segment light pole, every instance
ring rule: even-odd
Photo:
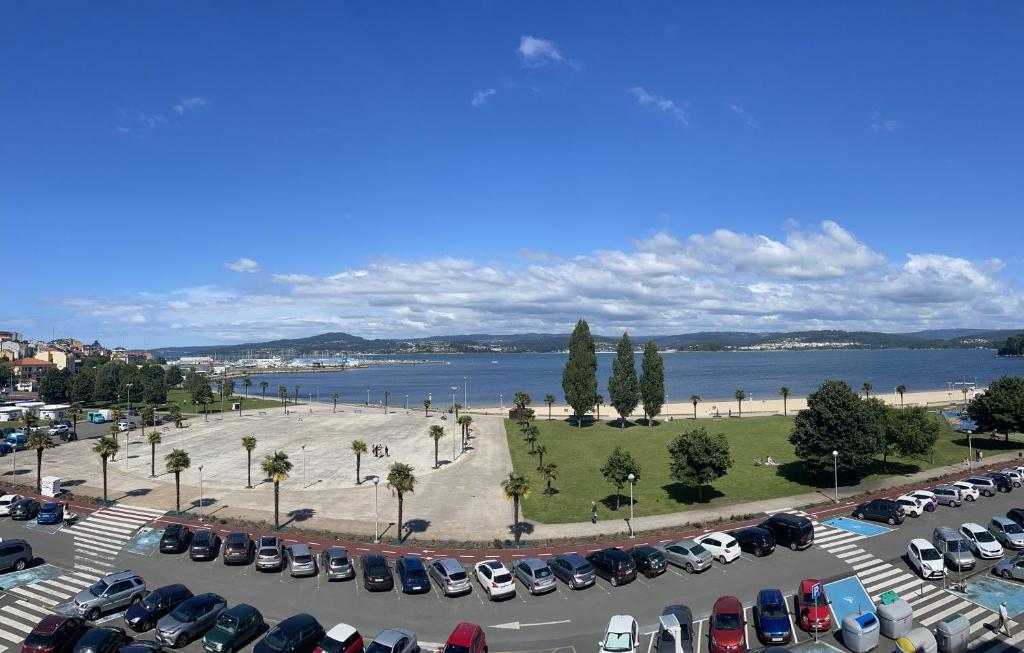
[[[464,403],[463,401],[464,408],[468,408],[468,382],[466,377],[464,375]]]
[[[834,461],[834,472],[835,492],[834,499],[835,503],[838,503],[838,486],[837,463],[838,451],[833,449],[832,453]]]
[[[310,393],[308,397],[309,408],[309,412],[311,415],[313,411],[312,408],[313,403],[312,400],[312,394]]]
[[[455,411],[455,394],[458,388],[455,384],[451,386],[452,394],[452,413],[454,417]],[[456,450],[454,432],[454,423],[452,426],[453,430],[452,439],[452,462],[454,462],[456,458]]]
[[[200,489],[199,504],[200,520],[203,521],[203,509],[204,505],[203,492],[203,478],[202,474],[204,466],[199,464],[198,468],[199,474]]]
[[[221,398],[221,409],[219,417],[220,420],[223,420],[224,408],[224,399],[226,383],[227,378],[226,375],[222,378],[220,390]],[[296,400],[299,398],[296,396]]]
[[[369,406],[370,395],[370,391],[368,387],[367,392],[366,406]]]
[[[128,469],[128,449],[131,426],[131,417],[130,390],[134,383],[126,383],[127,397],[127,411],[126,420],[128,427],[126,434],[125,459],[125,468]]]
[[[373,481],[374,485],[374,501],[375,523],[375,534],[374,543],[379,543],[379,524],[378,501],[378,494],[379,476],[375,476]]]
[[[301,445],[302,454],[303,476],[303,488],[307,487],[306,470],[306,458],[305,453],[306,449],[306,445]]]
[[[405,396],[405,410],[408,411],[408,402],[409,396],[407,393]]]
[[[633,494],[633,488],[635,480],[635,476],[632,472],[627,477],[629,482],[630,488],[630,518],[629,522],[630,536],[631,538],[635,538],[635,534],[632,523],[634,517]]]
[[[500,408],[503,412],[503,395],[499,393],[499,398]]]

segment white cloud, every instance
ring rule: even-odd
[[[750,112],[739,106],[733,103],[726,103],[727,109],[743,120],[745,125],[752,128],[758,126],[758,122]]]
[[[179,114],[183,114],[187,111],[189,111],[204,107],[207,105],[207,99],[200,97],[187,97],[189,98],[184,98],[177,104],[173,105],[173,110]]]
[[[628,93],[636,97],[638,105],[652,108],[663,113],[667,113],[684,124],[688,124],[688,121],[682,108],[678,105],[674,101],[658,95],[650,93],[643,87],[637,86],[627,90]]]
[[[225,267],[230,270],[238,272],[253,273],[261,271],[258,263],[251,259],[243,257],[234,262],[225,264]]]
[[[880,131],[893,131],[899,128],[901,125],[899,121],[888,118],[883,118],[879,112],[874,112],[871,118],[870,124],[871,130]]]
[[[487,88],[489,89],[479,90],[475,92],[471,100],[472,106],[476,107],[485,104],[491,96],[496,95],[496,90],[493,88]]]
[[[565,63],[575,67],[574,63],[564,57],[560,51],[552,41],[545,39],[526,35],[521,37],[518,49],[519,54],[527,66],[538,66],[553,62],[560,63]]]

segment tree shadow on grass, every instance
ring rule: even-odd
[[[1024,448],[1024,443],[1011,439],[1008,443],[1003,435],[996,438],[986,435],[973,435],[971,439],[971,444],[974,449],[978,449],[989,452],[995,452],[1014,451]],[[953,441],[953,444],[963,447],[966,452],[968,445],[968,438],[964,436]]]
[[[629,505],[629,496],[624,494],[618,494],[612,493],[598,501],[609,510],[615,513],[617,502],[620,510],[624,508],[628,511]]]
[[[874,460],[871,464],[859,470],[855,473],[845,472],[840,472],[838,479],[839,487],[852,487],[862,482],[865,477],[875,474],[889,476],[909,475],[919,472],[923,468],[919,464],[889,459],[883,472],[882,460]],[[831,470],[815,475],[810,473],[800,460],[779,464],[776,469],[778,475],[792,482],[809,488],[818,490],[832,488],[836,482]]]
[[[702,490],[702,494],[698,494],[698,488],[686,486],[681,483],[669,483],[662,486],[662,488],[672,500],[678,503],[686,505],[706,504],[715,499],[725,496],[724,493],[711,486],[704,486]]]

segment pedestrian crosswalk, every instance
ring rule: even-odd
[[[10,588],[0,601],[0,653],[18,648],[32,628],[44,617],[55,612],[58,607],[69,602],[75,594],[91,585],[102,576],[120,570],[115,568],[114,559],[142,526],[165,514],[158,510],[117,504],[102,509],[83,518],[73,526],[62,528],[59,532],[73,536],[73,568],[61,575]]]

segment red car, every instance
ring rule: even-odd
[[[831,631],[831,615],[828,601],[821,581],[817,579],[804,579],[800,584],[795,599],[795,611],[798,616],[800,627],[806,631]]]
[[[43,618],[27,636],[21,648],[21,653],[65,653],[71,650],[86,630],[86,624],[82,618],[57,615],[50,615]]]
[[[441,652],[442,653],[487,653],[488,649],[484,633],[481,627],[477,625],[468,623],[460,623],[455,628],[448,638]]]
[[[709,621],[710,636],[709,645],[710,653],[744,653],[747,649],[747,643],[745,639],[745,630],[744,611],[742,605],[736,597],[730,596],[720,597],[715,603]]]

